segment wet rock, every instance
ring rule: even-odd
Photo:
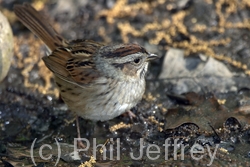
[[[9,23],[5,16],[0,12],[0,82],[4,79],[7,74],[8,71],[10,66],[13,55],[13,36],[12,31],[10,27]]]
[[[184,57],[184,51],[177,49],[170,49],[167,53],[164,59],[162,70],[159,76],[159,79],[164,79],[165,81],[174,85],[173,92],[179,94],[187,92],[199,92],[206,87],[210,90],[221,92],[227,91],[229,90],[233,91],[237,90],[235,83],[233,79],[233,75],[224,64],[210,57],[199,54],[194,56]]]
[[[231,117],[227,119],[224,125],[225,128],[231,131],[240,131],[242,127],[238,120],[236,118],[232,117]]]

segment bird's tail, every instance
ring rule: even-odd
[[[17,17],[25,26],[42,40],[48,47],[51,51],[52,51],[58,47],[63,46],[65,46],[66,41],[58,34],[48,22],[37,10],[33,8],[30,4],[25,3],[22,5],[15,5],[14,7],[14,11]]]

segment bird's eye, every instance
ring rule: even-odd
[[[138,64],[142,61],[141,60],[140,58],[136,58],[135,60],[134,58],[134,63],[137,64]]]

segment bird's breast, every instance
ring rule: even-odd
[[[87,87],[82,86],[74,87],[74,89],[70,91],[62,91],[62,90],[67,90],[67,86],[61,86],[61,94],[62,98],[68,106],[70,110],[74,112],[78,115],[86,119],[95,120],[100,120],[102,121],[109,120],[120,115],[121,114],[135,106],[141,99],[145,90],[145,80],[131,81],[121,81],[108,78],[100,78],[90,86],[85,86]],[[61,81],[59,85],[64,85]],[[64,84],[69,85],[70,84]]]

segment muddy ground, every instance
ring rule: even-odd
[[[250,4],[248,0],[231,1],[225,0],[214,1],[210,0],[159,0],[155,1],[147,0],[140,1],[128,0],[97,0],[49,1],[43,0],[17,1],[1,0],[0,11],[9,19],[14,35],[14,56],[8,75],[0,84],[0,165],[11,166],[44,166],[80,166],[150,166],[250,166],[250,83],[249,75],[250,63]],[[151,63],[147,77],[147,89],[141,102],[131,110],[137,115],[132,121],[125,114],[112,120],[103,122],[93,122],[81,119],[81,136],[90,142],[87,151],[74,152],[74,139],[77,135],[75,123],[72,119],[72,115],[61,99],[53,81],[53,75],[45,66],[41,59],[46,53],[46,46],[18,21],[13,12],[13,6],[24,2],[30,3],[47,17],[49,22],[67,39],[90,39],[107,43],[138,43],[151,52],[158,54],[162,58]],[[171,55],[180,57],[177,62],[170,59]],[[100,147],[94,147],[98,144],[104,144],[106,150]],[[213,63],[208,68],[208,61]]]

